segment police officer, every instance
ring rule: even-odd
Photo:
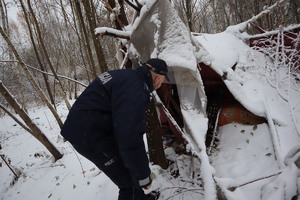
[[[154,90],[158,89],[167,77],[168,68],[164,60],[156,58],[149,60],[141,66],[136,69],[128,69],[114,70],[103,73],[92,82],[79,97],[73,105],[63,126],[61,131],[61,135],[72,144],[78,152],[91,161],[113,181],[119,188],[119,200],[137,200],[156,199],[151,195],[145,195],[143,189],[150,189],[152,181],[150,175],[149,163],[144,144],[143,138],[146,128],[146,112],[147,106],[150,100],[150,93]]]

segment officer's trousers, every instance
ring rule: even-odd
[[[84,143],[72,144],[77,151],[92,162],[104,173],[119,187],[119,195],[118,200],[143,200],[146,198],[143,189],[138,186],[133,182],[130,174],[128,170],[124,165],[114,140],[113,138],[109,138],[102,142],[98,144]],[[106,145],[101,145],[101,143],[104,144]]]

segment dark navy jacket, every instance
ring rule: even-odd
[[[150,98],[150,94],[153,90],[153,85],[151,75],[146,67],[142,66],[135,70],[127,69],[109,71],[102,74],[91,83],[79,97],[73,105],[66,120],[62,129],[61,133],[67,140],[76,145],[87,144],[93,144],[99,151],[110,149],[112,140],[116,141],[120,154],[125,165],[130,171],[133,176],[138,180],[143,180],[149,177],[150,173],[148,157],[146,153],[143,139],[143,135],[146,130],[146,111]]]

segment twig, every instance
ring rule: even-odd
[[[7,165],[10,170],[18,180],[19,177],[14,171],[7,161],[5,160],[4,155],[0,155],[5,164]]]
[[[83,166],[75,150],[71,144],[69,143],[68,143],[75,154],[80,164],[80,165],[82,172],[84,178],[85,176],[85,175],[84,171]]]
[[[125,56],[119,68],[120,69],[124,68],[125,65],[128,59],[128,51],[127,53],[126,51]]]
[[[288,1],[289,0],[282,0],[280,1],[279,1],[272,5],[273,6],[268,7],[263,11],[257,15],[246,21],[247,25],[248,24],[252,22],[255,21],[260,18],[272,11],[273,9]]]
[[[282,173],[282,172],[283,171],[279,172],[278,173],[267,176],[260,178],[247,182],[243,184],[241,184],[237,186],[233,186],[228,188],[228,190],[232,191],[232,192],[236,190],[237,188],[242,187],[249,184],[262,180],[276,176]]]
[[[270,12],[277,7],[284,3],[288,1],[289,0],[281,0],[277,2],[276,3],[269,7],[268,7],[257,15],[252,17],[252,18],[246,21],[236,25],[232,26],[231,26],[226,30],[232,30],[236,31],[236,29],[231,29],[237,27],[240,29],[237,31],[243,31],[247,28],[248,24],[249,24],[257,20]],[[244,26],[239,26],[242,25]]]
[[[135,5],[131,2],[127,0],[125,0],[125,2],[138,12],[140,12],[141,8]]]
[[[102,0],[102,2],[105,6],[107,10],[115,15],[116,20],[120,27],[124,27],[123,23],[122,22],[118,16],[118,14],[115,10],[115,9],[111,7],[111,6],[107,0]]]
[[[135,0],[135,1],[139,8],[140,7],[141,9],[142,5],[137,1],[139,0]]]
[[[20,121],[10,112],[1,104],[0,103],[0,108],[6,113],[17,123],[28,132],[32,134],[32,130],[29,128],[24,124]]]
[[[69,172],[69,173],[64,176],[60,183],[62,183],[65,179],[72,171]]]
[[[44,112],[45,116],[47,120],[50,127],[50,131],[51,130],[53,129],[49,120],[45,111]]]
[[[85,84],[73,79],[66,76],[61,75],[57,75],[58,77],[63,78],[76,83],[84,87],[87,87],[87,85],[85,85]],[[40,70],[34,67],[27,64],[26,65],[27,67],[37,71],[44,74],[52,76],[54,76],[53,74]],[[13,61],[0,61],[1,62],[15,62],[19,63],[19,61],[11,60]]]
[[[171,196],[165,199],[167,200],[172,199],[176,196],[186,192],[193,192],[203,195],[205,194],[201,192],[203,190],[199,188],[194,188],[178,187],[167,187],[165,188],[164,188],[158,191],[162,192],[167,190],[171,190],[175,189],[176,191],[180,191],[180,193],[177,193],[176,195],[176,193]]]
[[[261,34],[251,35],[245,35],[244,39],[256,39],[264,37],[272,36],[279,33],[281,31],[279,30],[275,30],[273,31],[269,31]],[[300,28],[300,24],[296,24],[298,25],[294,25],[284,28],[283,32],[284,30],[284,32],[288,32],[295,29]],[[292,33],[295,34],[297,33]]]

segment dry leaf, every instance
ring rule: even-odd
[[[253,130],[256,130],[257,129],[257,125],[254,125],[253,128]]]

